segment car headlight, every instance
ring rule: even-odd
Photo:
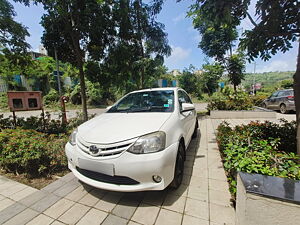
[[[138,140],[126,151],[136,154],[144,154],[157,152],[162,150],[165,149],[166,135],[164,132],[160,131],[159,131],[157,132],[156,132],[139,137]]]
[[[69,137],[69,142],[71,145],[75,145],[76,143],[76,136],[78,132],[78,129],[77,129],[73,131]]]

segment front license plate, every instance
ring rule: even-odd
[[[104,174],[112,176],[114,176],[114,165],[112,164],[105,163],[96,161],[81,159],[82,158],[78,158],[78,162],[79,168],[88,170]]]

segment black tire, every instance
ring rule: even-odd
[[[196,138],[197,136],[199,124],[198,125],[198,121],[196,118],[196,122],[193,134],[192,133],[192,138]]]
[[[184,169],[184,147],[182,143],[179,146],[178,152],[177,154],[175,167],[174,174],[174,178],[170,185],[171,188],[176,189],[181,185],[183,177]]]
[[[287,108],[286,110],[286,105],[285,104],[281,104],[280,107],[280,112],[283,114],[287,114],[288,112]]]

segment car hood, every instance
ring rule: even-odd
[[[119,142],[127,140],[134,138],[153,132],[158,131],[160,128],[171,115],[171,113],[156,113],[150,112],[152,113],[104,113],[90,120],[83,124],[78,127],[78,136],[86,142],[91,143],[107,144]]]

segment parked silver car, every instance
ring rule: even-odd
[[[262,106],[265,108],[275,110],[280,110],[280,112],[284,114],[289,112],[290,111],[295,111],[294,93],[293,89],[287,89],[283,90],[280,90],[275,92],[269,97],[263,101]]]

